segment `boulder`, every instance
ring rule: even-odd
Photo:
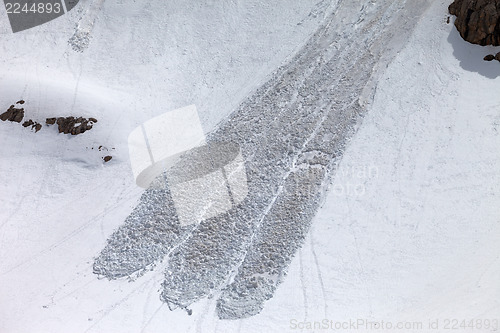
[[[55,118],[47,118],[46,120],[46,124],[48,125],[52,125],[56,123],[57,118],[53,117]]]
[[[17,108],[16,109],[14,105],[11,105],[9,109],[5,112],[1,114],[0,115],[0,120],[5,121],[10,121],[19,123],[23,120],[24,116],[24,109],[22,108]]]
[[[24,127],[32,126],[31,127],[32,130],[35,129],[35,133],[39,131],[42,127],[42,125],[37,122],[35,122],[31,119],[28,119],[30,120],[24,122],[22,125]]]
[[[90,118],[88,119],[81,117],[76,118],[71,116],[69,117],[47,118],[45,124],[50,125],[57,123],[59,132],[60,133],[76,135],[81,134],[93,128],[93,124],[98,121],[94,118]]]
[[[34,125],[34,123],[32,119],[28,119],[30,120],[24,122],[22,125],[23,127],[27,127],[33,125]]]
[[[474,44],[500,46],[500,0],[455,0],[449,7],[449,12],[457,17],[455,21],[455,26],[464,40]]]

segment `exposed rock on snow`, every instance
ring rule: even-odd
[[[449,7],[449,12],[457,17],[455,25],[463,38],[470,43],[482,45],[500,45],[500,0],[455,0]]]
[[[92,117],[88,118],[78,117],[79,118],[71,117],[60,117],[46,118],[46,125],[52,125],[57,123],[59,132],[62,133],[76,135],[81,134],[93,128],[93,124],[98,120]],[[17,108],[12,104],[8,110],[0,115],[0,120],[21,123],[24,117],[24,108]],[[32,129],[35,129],[35,133],[42,129],[42,125],[41,124],[31,119],[29,119],[22,124],[23,127],[27,127],[31,126]],[[15,103],[18,104],[24,104],[25,100],[21,100]]]
[[[37,122],[35,122],[31,119],[28,119],[30,120],[24,122],[22,125],[24,127],[32,126],[31,127],[31,129],[35,129],[35,133],[42,129],[42,125]]]
[[[56,123],[57,118],[47,118],[46,120],[46,124],[48,125],[52,125]]]
[[[28,119],[30,120],[24,122],[22,125],[24,127],[32,126],[34,123],[32,119]]]
[[[483,59],[486,61],[491,61],[495,60],[500,61],[500,53],[499,51],[496,55],[490,54],[486,55]]]
[[[17,108],[13,105],[11,105],[9,109],[7,111],[0,115],[0,120],[4,121],[8,121],[20,123],[23,120],[24,116],[24,109],[22,108]]]
[[[59,132],[60,133],[76,135],[81,134],[91,129],[92,129],[94,123],[98,120],[92,117],[88,119],[81,117],[76,118],[71,116],[70,117],[48,118],[46,120],[46,125],[52,125],[57,123]]]

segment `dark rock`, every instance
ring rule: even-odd
[[[22,125],[24,127],[32,126],[31,127],[32,130],[35,129],[35,133],[39,131],[42,127],[42,125],[37,122],[35,122],[31,119],[28,119],[30,120],[24,122]]]
[[[80,117],[76,118],[71,116],[70,117],[48,118],[46,120],[46,124],[51,125],[57,123],[58,127],[59,133],[62,133],[76,135],[81,134],[91,129],[92,129],[93,122],[89,119],[94,119],[96,118],[85,119],[87,118]]]
[[[57,118],[47,118],[46,120],[46,124],[48,125],[52,125],[56,123]]]
[[[32,125],[34,124],[33,120],[29,119],[31,120],[25,121],[22,125],[23,127],[27,127]]]
[[[491,54],[488,55],[483,58],[485,61],[491,61],[495,59],[495,56]]]
[[[455,21],[455,25],[463,39],[474,44],[500,46],[500,0],[455,0],[449,7],[449,13],[458,17]]]
[[[16,122],[20,123],[24,117],[24,109],[22,108],[15,108],[12,104],[9,109],[5,112],[0,115],[0,120],[5,121],[9,121]]]
[[[495,55],[495,59],[498,61],[500,61],[500,52],[499,52]]]
[[[103,159],[105,163],[110,161],[112,158],[112,156],[106,156],[104,157],[103,158]]]
[[[94,118],[87,119],[82,117],[74,118],[76,117],[60,117],[54,118],[46,118],[46,125],[52,125],[57,123],[59,132],[62,133],[76,135],[81,134],[91,129],[93,124],[98,120]],[[24,108],[17,108],[12,104],[7,111],[0,115],[0,120],[5,121],[11,121],[20,123],[24,117]],[[30,119],[21,124],[23,127],[27,127],[31,126],[31,129],[35,129],[35,133],[41,130],[42,126],[41,124]],[[21,100],[15,103],[18,104],[24,104],[25,100]]]

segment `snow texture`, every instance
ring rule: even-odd
[[[83,52],[75,52],[67,42],[88,1],[57,20],[21,33],[11,34],[5,12],[0,11],[0,103],[5,110],[17,100],[24,99],[26,114],[36,122],[51,116],[95,116],[100,120],[89,133],[70,138],[47,130],[34,133],[12,123],[0,123],[0,307],[2,332],[297,332],[292,323],[311,323],[323,320],[423,321],[426,332],[428,320],[452,318],[492,320],[498,317],[500,264],[498,257],[500,167],[498,97],[500,69],[497,62],[482,62],[483,55],[499,52],[498,48],[467,45],[446,20],[448,2],[435,0],[419,20],[412,16],[425,8],[421,2],[332,2],[231,2],[186,4],[180,1],[139,3],[104,2],[91,29],[91,41]],[[255,218],[235,220],[244,231],[254,232],[251,240],[231,226],[216,233],[221,256],[197,250],[216,245],[199,237],[226,222],[179,227],[172,212],[162,203],[170,201],[168,188],[154,187],[145,192],[135,185],[127,154],[127,135],[142,123],[169,110],[196,103],[206,133],[215,144],[226,134],[242,147],[250,187],[270,190],[257,199],[254,191],[240,207]],[[105,267],[117,277],[154,269],[130,284],[126,279],[96,279],[94,259],[109,243],[122,230],[127,238],[136,218],[138,238],[130,249],[130,262],[123,266],[125,255],[105,259]],[[178,270],[195,262],[189,255],[200,253],[209,261],[190,272]],[[113,160],[103,166],[100,145],[113,151]],[[156,234],[145,226],[156,215],[162,217]],[[338,135],[325,138],[321,130],[331,130],[333,120],[344,124],[332,130]],[[295,126],[287,119],[287,107],[296,111]],[[170,311],[157,294],[172,305],[190,309]],[[416,26],[414,31],[403,22],[407,14]],[[190,289],[183,278],[195,279],[197,288]],[[297,142],[279,134],[296,132]],[[254,315],[243,320],[218,320]],[[259,136],[257,130],[277,136]],[[170,251],[171,259],[159,260]],[[236,234],[240,242],[230,245]],[[102,252],[98,259],[114,252]]]
[[[340,4],[297,55],[239,107],[231,116],[209,135],[208,142],[232,142],[240,146],[245,157],[249,193],[244,202],[225,214],[203,220],[199,226],[187,235],[180,232],[172,200],[154,190],[145,193],[131,219],[113,235],[110,242],[96,262],[95,271],[111,278],[121,277],[153,264],[174,248],[169,260],[161,297],[173,309],[179,306],[185,308],[216,290],[224,289],[218,304],[218,313],[221,318],[237,319],[254,315],[262,310],[264,301],[270,299],[282,279],[291,260],[302,244],[321,199],[322,189],[328,182],[328,174],[342,154],[346,140],[351,136],[356,120],[364,113],[359,104],[359,97],[386,45],[394,45],[391,36],[394,30],[411,31],[408,16],[415,16],[426,7],[393,3],[389,1],[370,5],[351,1]],[[234,281],[228,286],[224,285],[235,272]],[[334,47],[335,43],[345,46],[341,49]],[[178,238],[186,241],[178,244]],[[352,28],[342,30],[346,25]]]

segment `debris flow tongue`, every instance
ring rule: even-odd
[[[227,320],[256,315],[273,295],[293,257],[302,244],[335,164],[342,155],[346,141],[354,132],[354,126],[365,111],[358,101],[376,66],[383,65],[390,61],[400,43],[392,41],[394,29],[408,35],[417,18],[426,7],[413,2],[395,3],[391,1],[381,1],[365,6],[363,1],[344,1],[302,49],[265,84],[251,96],[217,129],[207,137],[207,145],[216,147],[215,156],[227,141],[240,148],[245,171],[248,194],[230,209],[187,226],[181,222],[179,211],[176,207],[168,172],[155,180],[155,185],[146,190],[135,210],[112,236],[94,265],[95,271],[111,279],[132,274],[158,261],[169,254],[161,298],[172,308],[184,308],[204,297],[221,292],[217,305],[219,317]],[[190,174],[207,174],[207,165],[193,163],[188,166]],[[203,160],[204,150],[194,150],[189,152],[196,162]],[[228,191],[226,186],[213,186],[213,191]],[[385,51],[388,45],[394,46],[389,53]],[[221,176],[219,184],[228,181]]]

